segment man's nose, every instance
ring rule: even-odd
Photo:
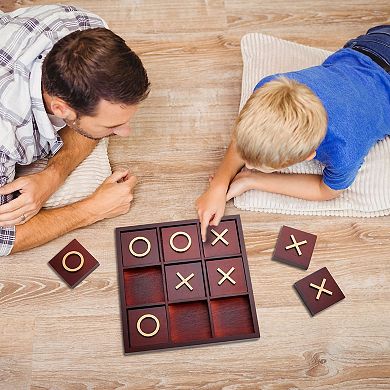
[[[124,137],[128,136],[131,132],[132,130],[130,126],[131,125],[124,125],[119,127],[115,129],[114,128],[113,134],[115,134],[119,136]]]

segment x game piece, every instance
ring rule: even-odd
[[[65,282],[72,288],[76,286],[100,265],[99,263],[75,238],[48,262],[48,263]]]
[[[343,293],[331,275],[326,267],[321,269],[302,279],[295,283],[294,286],[306,306],[309,310],[312,316],[345,298]]]
[[[317,236],[306,232],[289,227],[283,226],[280,231],[273,255],[273,259],[279,261],[284,262],[289,264],[306,270],[309,266],[316,241]]]

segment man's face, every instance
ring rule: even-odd
[[[102,99],[98,104],[96,116],[82,116],[73,120],[69,120],[65,119],[65,123],[71,128],[80,134],[88,138],[98,140],[113,135],[117,135],[123,137],[127,136],[131,133],[130,121],[134,115],[138,108],[138,105],[130,105],[126,106],[122,104],[112,103]]]

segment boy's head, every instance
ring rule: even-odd
[[[95,28],[71,33],[60,40],[55,44],[44,60],[42,68],[42,87],[46,106],[48,111],[61,118],[73,129],[90,138],[99,139],[112,134],[127,135],[130,130],[128,123],[135,112],[138,104],[148,96],[150,86],[146,72],[139,57],[128,47],[123,39],[106,28]]]
[[[236,123],[234,133],[238,152],[248,166],[267,172],[283,168],[313,157],[317,148],[325,136],[327,127],[327,113],[320,100],[307,86],[290,79],[281,77],[266,83],[252,94],[241,111]]]

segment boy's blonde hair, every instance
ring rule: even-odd
[[[233,136],[236,141],[238,151],[244,161],[257,168],[267,168],[280,169],[305,160],[315,151],[325,136],[327,127],[327,113],[319,98],[306,86],[298,82],[284,77],[280,77],[265,84],[253,93],[241,111],[237,120]]]

